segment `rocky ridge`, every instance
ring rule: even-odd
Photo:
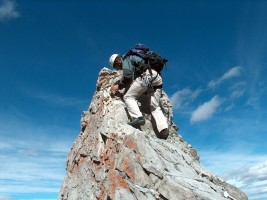
[[[173,200],[244,200],[248,199],[246,195],[237,188],[223,181],[223,180],[202,167],[199,162],[199,156],[196,149],[185,142],[181,136],[177,133],[178,128],[172,121],[173,116],[171,103],[167,95],[163,92],[161,103],[164,113],[168,120],[170,129],[170,137],[166,140],[158,139],[154,121],[150,114],[149,106],[147,102],[149,95],[144,95],[138,100],[141,110],[146,118],[146,125],[134,128],[128,125],[129,117],[122,98],[122,93],[118,92],[114,94],[110,92],[110,86],[121,77],[121,73],[104,68],[100,71],[95,93],[90,104],[88,111],[83,112],[81,120],[81,130],[68,155],[66,166],[66,174],[58,198],[60,200],[90,199],[91,200],[116,200],[120,199],[127,200],[164,200],[168,199]]]

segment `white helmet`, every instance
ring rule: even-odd
[[[109,62],[110,66],[112,66],[112,68],[115,60],[119,55],[120,54],[114,54],[110,57]]]

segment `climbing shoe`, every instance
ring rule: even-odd
[[[132,121],[127,123],[130,125],[133,126],[140,125],[144,125],[145,123],[145,118],[143,117],[140,117],[136,118]]]
[[[166,129],[164,129],[161,131],[160,132],[159,138],[162,139],[167,139],[169,135],[169,131],[166,127]]]

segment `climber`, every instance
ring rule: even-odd
[[[158,132],[159,132],[159,138],[163,139],[167,139],[169,133],[167,120],[162,111],[159,104],[160,99],[162,92],[162,78],[160,74],[155,70],[153,68],[149,69],[146,67],[145,61],[141,57],[134,55],[126,56],[122,56],[118,54],[113,54],[109,60],[109,64],[114,68],[118,70],[123,70],[123,75],[120,81],[112,86],[111,89],[114,92],[123,88],[128,85],[133,81],[132,85],[130,87],[126,93],[123,98],[128,109],[130,115],[132,119],[128,124],[133,126],[138,125],[145,125],[145,119],[142,115],[139,108],[136,99],[146,92],[149,92],[151,96],[150,103],[151,111],[152,115],[155,120]],[[145,70],[139,70],[143,68]]]

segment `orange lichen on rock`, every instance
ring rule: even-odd
[[[127,175],[129,178],[130,176],[130,178],[134,183],[135,177],[135,175],[131,168],[131,165],[129,163],[129,158],[126,158],[123,163],[124,171]]]
[[[110,170],[109,173],[109,185],[110,193],[113,194],[114,194],[117,188],[123,188],[127,190],[129,190],[129,187],[126,181],[120,176],[116,170]]]
[[[130,138],[125,138],[124,144],[129,148],[133,149],[133,150],[137,151],[138,147],[136,143],[136,141],[134,141]]]

